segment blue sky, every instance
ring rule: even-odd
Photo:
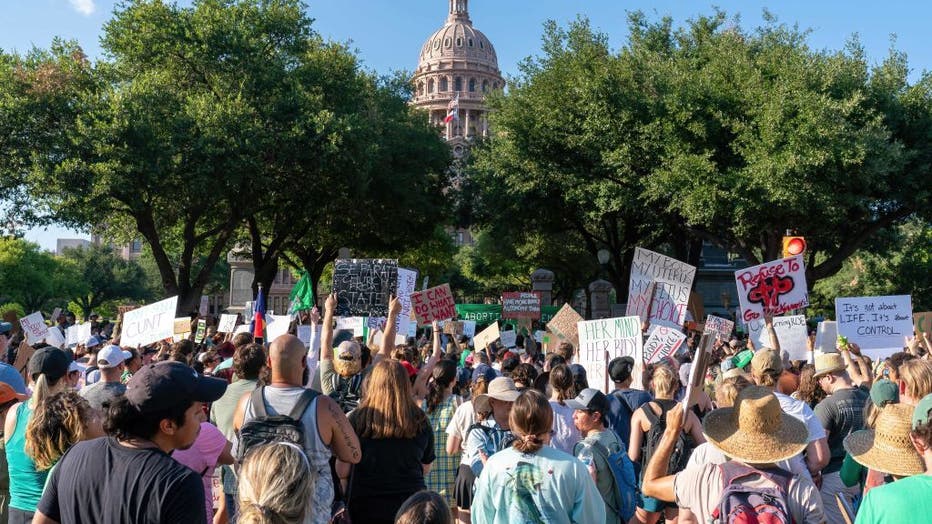
[[[932,18],[932,3],[916,1],[826,0],[773,0],[767,3],[755,0],[680,1],[566,0],[469,0],[469,9],[473,24],[487,35],[496,48],[500,67],[506,77],[517,73],[516,66],[519,61],[539,51],[542,24],[550,18],[564,24],[580,15],[588,17],[594,27],[608,35],[614,48],[621,46],[626,38],[626,12],[639,9],[655,17],[670,15],[677,24],[697,15],[711,13],[715,5],[732,15],[740,14],[742,27],[751,28],[760,25],[765,7],[783,22],[810,29],[809,46],[818,49],[840,49],[852,34],[858,35],[872,61],[878,62],[886,56],[894,34],[898,49],[907,53],[915,81],[924,70],[932,70],[932,48],[928,45],[929,23]],[[328,39],[351,43],[367,68],[380,72],[415,69],[420,48],[429,35],[443,24],[448,8],[448,0],[316,0],[307,2],[310,16],[315,19],[314,28]],[[99,36],[105,21],[111,17],[115,2],[111,0],[5,0],[0,5],[0,50],[25,52],[33,46],[47,47],[54,36],[76,39],[92,59],[100,57]],[[51,228],[28,231],[27,238],[53,250],[56,238],[88,237],[80,233]]]

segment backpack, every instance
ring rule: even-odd
[[[642,391],[641,390],[615,390],[607,396],[609,403],[609,411],[606,415],[607,426],[626,443],[630,442],[630,421],[633,413],[645,403],[651,400],[650,395]]]
[[[238,438],[237,461],[241,463],[251,449],[266,443],[279,442],[288,442],[296,445],[303,449],[305,445],[305,438],[304,429],[301,419],[310,404],[319,393],[309,389],[304,390],[289,415],[280,415],[270,416],[265,409],[264,392],[265,387],[259,387],[251,394],[250,400],[255,418],[244,423],[239,431]]]
[[[642,448],[641,465],[641,478],[643,482],[643,473],[652,457],[662,438],[666,427],[666,415],[669,409],[676,405],[675,401],[659,400],[654,400],[661,408],[660,416],[656,415],[647,403],[644,407],[644,412],[651,424],[650,429],[645,438]],[[679,431],[665,474],[669,475],[682,471],[685,467],[691,454],[693,446],[683,431]]]
[[[619,507],[615,507],[606,500],[606,505],[620,518],[621,522],[627,522],[634,516],[637,500],[638,486],[633,463],[627,455],[627,451],[623,445],[614,453],[610,453],[604,445],[597,441],[590,441],[591,449],[607,463],[612,476]]]
[[[509,431],[486,426],[480,423],[474,423],[467,429],[464,440],[464,444],[468,439],[469,435],[474,429],[479,429],[485,433],[487,438],[488,439],[494,442],[493,436],[495,432],[504,433],[504,436],[498,444],[493,452],[498,452],[511,446],[511,445],[516,439],[515,435]]]
[[[358,407],[360,400],[360,392],[362,380],[362,373],[358,373],[350,378],[345,379],[335,372],[331,377],[331,382],[333,391],[330,395],[340,406],[345,415]]]
[[[718,505],[711,515],[714,523],[759,524],[790,524],[794,522],[790,513],[786,497],[789,483],[795,475],[778,469],[760,470],[732,461],[720,464],[723,480],[723,491]],[[743,478],[757,473],[775,486],[752,487],[740,482]]]

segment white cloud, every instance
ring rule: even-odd
[[[68,0],[70,5],[77,11],[85,16],[89,16],[95,12],[96,8],[94,0]]]

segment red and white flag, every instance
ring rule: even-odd
[[[459,96],[459,93],[457,93],[447,106],[448,112],[443,122],[448,123],[453,120],[458,120]]]

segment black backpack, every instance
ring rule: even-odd
[[[362,373],[358,373],[350,378],[345,379],[335,372],[331,377],[331,382],[333,391],[330,395],[340,406],[345,415],[358,407],[360,400],[360,392],[362,380]]]
[[[305,389],[289,415],[280,415],[270,416],[265,409],[264,388],[260,387],[255,390],[250,397],[254,418],[244,423],[239,432],[238,438],[237,461],[241,463],[244,458],[252,448],[265,444],[275,442],[288,442],[296,445],[303,449],[305,445],[305,436],[301,418],[318,393],[313,390]]]
[[[669,409],[676,405],[676,401],[664,400],[655,400],[651,402],[658,404],[661,408],[660,416],[656,415],[648,402],[643,407],[644,412],[651,424],[651,427],[646,436],[642,446],[641,463],[641,478],[643,482],[643,474],[662,438],[666,428],[666,416]],[[677,473],[685,469],[693,448],[691,441],[684,432],[680,430],[666,470],[665,475]]]

